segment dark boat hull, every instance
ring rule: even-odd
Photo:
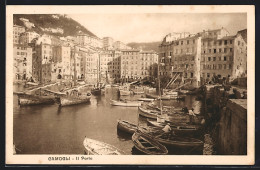
[[[53,96],[39,96],[35,95],[23,94],[17,94],[18,96],[18,104],[21,106],[32,105],[49,104],[54,104],[55,102],[55,97]]]

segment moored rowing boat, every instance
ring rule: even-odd
[[[141,106],[142,102],[138,101],[123,101],[109,100],[111,101],[110,104],[114,106],[118,106],[131,107],[136,107]]]
[[[132,139],[132,140],[136,148],[143,153],[150,155],[166,155],[168,152],[167,148],[163,145],[161,144],[157,141],[146,135],[142,135],[144,134],[140,131],[137,131],[133,134]]]
[[[106,143],[92,139],[88,138],[85,137],[84,142],[83,140],[83,145],[85,148],[85,153],[88,155],[125,155],[125,152],[117,148],[116,147]]]

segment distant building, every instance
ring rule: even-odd
[[[112,83],[119,82],[120,78],[120,70],[121,66],[120,59],[121,52],[116,50],[105,50],[100,52],[100,71],[101,79],[102,77],[104,83],[104,81],[108,81]]]
[[[25,32],[25,27],[17,25],[13,25],[13,43],[15,44],[19,44],[19,42],[20,34]]]
[[[27,28],[32,29],[30,28],[35,27],[34,23],[30,22],[28,19],[24,18],[19,18],[22,22],[23,21],[24,24]]]
[[[22,80],[26,80],[32,77],[32,48],[26,45],[14,44],[13,49],[13,59],[14,63],[13,64],[13,80],[16,81]]]
[[[128,49],[126,50],[133,49],[122,42],[120,41],[116,41],[116,43],[115,41],[113,45],[114,49],[119,50],[125,50]]]
[[[124,81],[131,81],[141,79],[146,79],[150,80],[158,76],[156,75],[157,67],[158,57],[156,53],[152,51],[129,50],[122,50],[121,57],[121,79]]]
[[[80,46],[91,46],[97,48],[102,48],[103,44],[102,40],[97,37],[91,36],[87,34],[79,34],[78,36],[77,34],[76,41]]]
[[[103,40],[103,48],[108,49],[112,49],[113,48],[114,40],[112,37],[104,37]]]

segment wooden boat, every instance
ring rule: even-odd
[[[176,108],[172,106],[162,106],[164,112],[165,111],[171,110],[174,111],[179,112],[183,112],[182,109],[183,108]],[[158,106],[153,103],[149,103],[147,104],[148,108],[154,109],[159,111],[162,110],[158,107],[160,106]]]
[[[184,137],[178,136],[171,134],[166,134],[162,132],[164,131],[158,132],[159,131],[155,132],[143,133],[143,136],[149,137],[154,139],[164,145],[168,147],[166,148],[181,148],[185,149],[190,148],[196,148],[203,149],[204,144],[203,141],[202,141],[198,139],[188,137]]]
[[[144,94],[144,91],[133,91],[133,93],[137,95],[140,94]]]
[[[145,134],[140,131],[137,131],[133,134],[132,139],[132,140],[136,148],[143,153],[150,155],[164,155],[168,154],[168,151],[166,147],[150,137],[151,136],[146,135],[142,135]]]
[[[178,100],[183,99],[186,97],[183,95],[176,96],[174,95],[161,95],[161,97],[154,94],[148,94],[147,92],[146,97],[149,98],[155,99],[168,100],[176,100],[174,99]]]
[[[147,118],[157,119],[157,115],[161,113],[158,111],[150,110],[143,107],[138,107],[139,111],[140,109],[139,115],[140,115]]]
[[[81,90],[87,85],[82,85],[84,86],[75,87],[64,92],[63,94],[59,95],[58,102],[60,106],[66,106],[90,102],[91,96],[92,96],[90,92],[81,92]]]
[[[172,123],[171,121],[170,126],[175,133],[178,134],[189,134],[198,132],[200,130],[200,126],[196,125],[190,125],[186,123]],[[166,126],[167,123],[170,123],[167,121],[163,123],[161,122],[154,121],[147,119],[148,126],[149,125],[154,126],[162,129],[162,128]]]
[[[146,98],[138,98],[139,101],[146,101],[147,102],[154,101],[156,99]]]
[[[159,128],[153,127],[154,128],[150,127],[146,127],[140,126],[139,127],[135,124],[125,120],[118,120],[117,129],[130,134],[134,134],[134,133],[137,129],[141,129],[143,131],[147,131],[147,132],[159,130]]]
[[[124,151],[121,150],[117,148],[116,147],[106,143],[92,139],[88,138],[85,137],[84,142],[83,140],[83,145],[85,149],[85,153],[88,155],[125,155]]]
[[[20,106],[31,105],[48,104],[54,104],[55,102],[55,96],[47,96],[47,95],[45,96],[35,95],[23,93],[21,94],[17,94],[18,98],[18,103]]]
[[[110,104],[114,106],[118,106],[131,107],[136,107],[141,106],[142,102],[136,101],[126,101],[128,100],[122,101],[110,100]]]
[[[124,90],[120,89],[119,92],[120,90],[120,96],[127,96],[131,94],[131,91],[129,90]]]

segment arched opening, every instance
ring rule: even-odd
[[[62,78],[61,74],[58,74],[57,78],[60,79]]]

